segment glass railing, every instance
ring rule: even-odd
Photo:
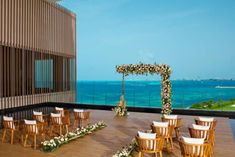
[[[235,98],[235,80],[213,80],[193,81],[189,81],[184,80],[180,81],[172,81],[172,108],[190,108],[192,104],[204,102],[213,100],[217,107],[208,106],[216,110],[235,110],[235,99],[233,104],[227,105],[222,101],[229,100]],[[111,105],[115,105],[118,103],[121,92],[121,81],[78,81],[76,87],[77,93],[77,97],[76,99],[77,103],[82,104]],[[125,81],[125,97],[128,106],[139,107],[161,107],[161,98],[160,93],[161,89],[161,85],[160,81]],[[205,103],[203,107],[206,107],[207,103]]]

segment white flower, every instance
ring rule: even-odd
[[[53,143],[54,141],[54,139],[52,139],[51,138],[50,143]]]
[[[106,125],[102,122],[99,122],[93,125],[88,125],[88,126],[84,128],[84,127],[80,129],[79,128],[74,132],[70,132],[64,136],[65,135],[63,135],[56,137],[55,137],[49,141],[45,141],[40,143],[44,146],[42,147],[49,147],[50,151],[54,150],[57,146],[57,145],[61,145],[66,143],[70,141],[71,139],[75,139],[70,137],[73,137],[78,138],[82,136],[82,135],[86,135],[91,133],[95,131],[98,128],[102,128],[102,124],[104,126]],[[48,151],[48,148],[42,150],[47,151]]]

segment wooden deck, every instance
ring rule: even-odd
[[[113,112],[109,111],[92,110],[91,122],[94,123],[103,120],[107,125],[107,127],[83,138],[74,141],[68,144],[64,145],[60,148],[54,152],[50,153],[44,153],[39,150],[34,150],[31,148],[25,148],[17,142],[13,145],[6,143],[0,143],[0,157],[29,157],[27,156],[36,157],[100,157],[111,157],[117,150],[121,149],[123,145],[129,144],[136,134],[138,130],[150,130],[150,125],[153,120],[160,120],[160,114],[140,113],[131,112],[128,118],[120,118],[114,117]],[[216,142],[214,156],[217,157],[235,157],[235,144],[229,122],[228,118],[215,118],[219,121],[216,130]],[[189,124],[194,123],[194,116],[181,116],[183,119],[183,125],[181,131],[181,135],[189,135],[187,127]],[[178,143],[174,141],[174,149],[173,153],[164,152],[163,157],[177,157],[181,156]]]

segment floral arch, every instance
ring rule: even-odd
[[[124,98],[124,82],[125,76],[127,76],[131,74],[139,75],[158,74],[161,76],[161,96],[162,110],[162,114],[170,114],[172,111],[171,102],[172,104],[171,97],[171,87],[170,76],[172,72],[170,66],[165,64],[145,64],[142,63],[138,64],[128,64],[118,65],[116,66],[116,70],[117,72],[122,74],[122,94],[121,99],[124,99],[119,101],[125,101]],[[123,106],[126,107],[126,105]]]

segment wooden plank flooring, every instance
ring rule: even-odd
[[[106,157],[110,157],[119,149],[126,144],[129,144],[139,130],[150,130],[150,125],[153,120],[160,120],[160,114],[141,113],[131,112],[128,118],[120,118],[114,117],[113,112],[109,111],[92,110],[91,122],[94,123],[103,120],[107,125],[107,127],[83,138],[74,141],[68,144],[64,145],[60,148],[54,152],[50,153],[44,153],[39,150],[34,150],[31,148],[25,148],[17,142],[13,145],[6,143],[0,143],[0,157],[41,157]],[[229,122],[228,118],[215,118],[219,121],[216,130],[216,143],[215,148],[214,157],[235,157],[235,144]],[[183,119],[183,125],[181,130],[181,134],[188,136],[188,131],[187,126],[192,123],[194,123],[194,116],[181,116]],[[178,143],[175,140],[174,145],[175,149],[174,149],[173,153],[164,152],[163,157],[177,157],[181,156]]]

